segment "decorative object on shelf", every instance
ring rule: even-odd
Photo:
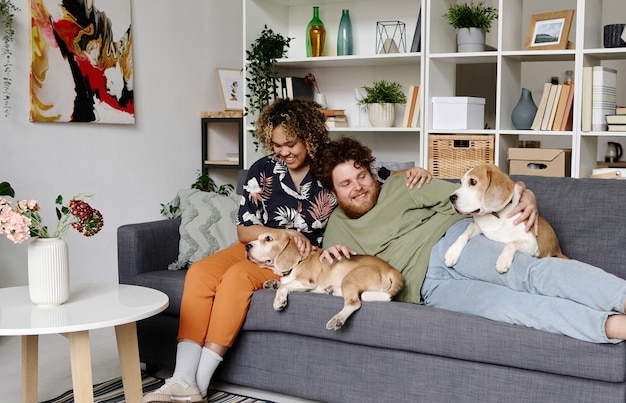
[[[626,29],[625,31],[626,24],[610,24],[603,27],[603,44],[605,48],[626,47]]]
[[[0,0],[0,24],[3,28],[2,36],[3,38],[1,54],[4,60],[3,71],[3,96],[4,100],[3,107],[5,117],[9,116],[11,109],[11,94],[10,89],[12,82],[11,76],[12,64],[11,60],[12,54],[11,45],[14,39],[15,32],[14,27],[14,13],[21,10],[14,4],[12,0]]]
[[[518,102],[511,112],[511,120],[514,127],[519,130],[530,130],[538,109],[532,97],[532,94],[530,90],[526,88],[522,88],[521,94]]]
[[[573,70],[566,70],[565,72],[565,76],[563,82],[565,84],[572,84],[573,82],[573,74],[574,74]]]
[[[421,50],[421,8],[418,14],[418,17],[412,43],[410,50],[410,52],[420,52]]]
[[[225,110],[243,110],[243,84],[242,69],[224,68],[219,67],[214,70],[216,70],[222,103]]]
[[[482,2],[476,4],[472,3],[454,3],[449,6],[447,11],[443,16],[453,28],[457,29],[457,46],[458,52],[479,52],[484,51],[486,32],[490,31],[492,24],[498,17],[498,12],[496,8],[487,6]]]
[[[307,42],[306,43],[308,57],[316,57],[323,56],[324,53],[326,34],[325,26],[319,17],[319,6],[313,6],[313,17],[307,26],[306,35]]]
[[[607,142],[607,145],[605,153],[605,162],[612,162],[610,163],[617,162],[622,157],[623,153],[622,145],[620,143],[614,142]]]
[[[563,50],[568,48],[568,42],[569,34],[575,10],[571,9],[560,11],[531,15],[529,26],[524,46],[524,50]]]
[[[49,1],[37,0],[29,2],[31,15],[29,22],[31,63],[30,68],[30,120],[34,122],[80,122],[130,124],[135,124],[133,41],[131,17],[131,0],[123,0],[106,2],[60,1]]]
[[[376,26],[376,50],[378,54],[384,54],[406,52],[406,26],[404,22],[395,20],[397,21],[377,21]]]
[[[61,305],[68,300],[70,295],[69,291],[70,287],[69,274],[69,256],[67,243],[62,238],[35,238],[28,244],[28,277],[29,295],[32,302],[41,307]]]
[[[250,50],[246,50],[246,70],[247,74],[246,79],[246,84],[249,92],[246,94],[247,104],[244,108],[244,115],[251,115],[267,106],[274,98],[278,96],[277,87],[277,81],[278,75],[274,67],[277,59],[285,56],[290,43],[291,39],[273,31],[265,25],[259,36],[250,46]]]
[[[351,22],[349,11],[348,9],[343,9],[338,31],[337,42],[337,56],[353,55],[353,38]]]
[[[325,109],[327,106],[325,94],[321,93],[318,86],[315,76],[311,72],[304,76],[304,82],[310,85],[313,90],[313,100],[319,104]]]
[[[31,300],[38,305],[60,305],[69,298],[69,263],[67,245],[61,238],[72,227],[87,237],[97,234],[103,226],[103,219],[101,213],[82,199],[91,195],[76,195],[68,204],[64,205],[62,196],[58,195],[55,202],[56,206],[57,226],[51,234],[43,223],[39,204],[34,200],[20,200],[13,207],[8,200],[0,198],[0,234],[5,234],[7,238],[15,243],[20,243],[31,237],[34,238],[28,246],[28,278]]]
[[[366,105],[368,112],[368,116],[370,123],[373,127],[392,127],[395,117],[395,104],[406,104],[406,95],[402,92],[400,83],[396,82],[390,82],[386,80],[381,80],[373,82],[372,86],[363,86],[365,93],[364,98],[357,102],[360,105]]]

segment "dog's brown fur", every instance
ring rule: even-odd
[[[327,329],[336,330],[342,327],[351,314],[361,307],[361,300],[389,301],[403,288],[403,278],[400,272],[378,257],[367,255],[359,255],[336,260],[331,264],[319,260],[320,251],[311,252],[308,257],[302,258],[296,244],[285,231],[270,230],[246,245],[247,259],[263,267],[271,269],[281,277],[273,306],[275,310],[280,311],[287,305],[287,295],[293,291],[310,291],[344,297],[344,308],[325,325]],[[275,281],[270,281],[265,286],[277,286]]]

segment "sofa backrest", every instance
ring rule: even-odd
[[[553,227],[558,237],[563,251],[567,256],[602,268],[625,279],[626,277],[626,181],[614,179],[583,179],[528,176],[511,176],[515,181],[522,180],[536,195],[539,212]]]

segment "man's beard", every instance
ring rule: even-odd
[[[344,201],[337,199],[338,204],[347,216],[351,219],[355,219],[359,218],[371,210],[377,203],[380,192],[381,185],[378,181],[374,181],[369,193],[370,198],[367,203],[364,203],[356,205],[352,202],[352,199]]]

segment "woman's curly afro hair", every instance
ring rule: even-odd
[[[274,102],[266,107],[261,113],[256,123],[256,136],[260,141],[263,149],[270,154],[273,154],[272,135],[272,130],[278,126],[282,126],[288,139],[291,140],[298,138],[302,140],[307,148],[307,152],[311,159],[314,159],[319,146],[327,143],[330,139],[325,123],[326,118],[320,105],[314,101],[306,99],[295,98],[293,99],[278,99]]]

